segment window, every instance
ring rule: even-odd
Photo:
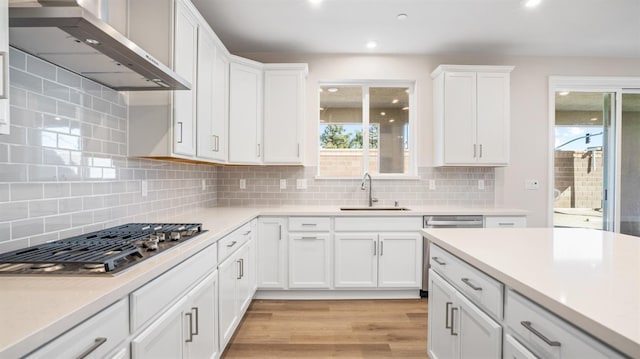
[[[319,176],[328,177],[360,177],[366,171],[373,175],[413,175],[411,132],[411,101],[414,85],[410,83],[344,83],[320,84],[319,143]]]

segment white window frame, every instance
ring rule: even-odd
[[[370,175],[376,179],[383,179],[392,180],[396,179],[409,180],[420,180],[417,169],[417,145],[416,141],[417,137],[416,131],[417,127],[416,120],[417,109],[416,92],[416,81],[406,80],[347,80],[343,81],[318,81],[318,88],[330,86],[362,86],[362,104],[363,116],[362,120],[363,132],[363,173],[369,171],[369,121],[370,117],[369,110],[369,89],[373,87],[400,87],[409,89],[409,110],[408,118],[409,144],[408,148],[409,152],[409,171],[405,174],[396,173],[392,174],[379,173]],[[317,171],[315,179],[352,179],[361,177],[347,176],[343,177],[337,176],[324,176],[320,174],[320,148],[318,145],[317,158]],[[320,111],[318,111],[316,120],[317,132],[316,140],[319,145],[320,131]],[[318,108],[320,108],[320,95],[318,90]]]

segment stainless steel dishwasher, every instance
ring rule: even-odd
[[[423,228],[483,228],[483,216],[479,215],[437,215],[435,216],[424,216]],[[429,242],[427,238],[423,237],[423,264],[422,287],[420,293],[422,297],[428,296],[428,290],[429,280],[428,276],[429,266]]]

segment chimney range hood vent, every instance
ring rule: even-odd
[[[101,19],[78,4],[78,0],[40,0],[28,2],[22,0],[10,1],[9,12],[9,41],[11,46],[21,50],[118,91],[177,90],[190,90],[191,84],[153,57]]]

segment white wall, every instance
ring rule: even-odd
[[[548,187],[553,181],[547,177],[549,163],[548,152],[548,77],[555,75],[578,76],[640,76],[640,59],[560,57],[517,57],[460,55],[438,56],[414,55],[396,56],[291,54],[273,53],[245,53],[239,55],[263,62],[305,62],[309,64],[307,103],[305,165],[316,166],[317,162],[318,81],[354,79],[416,80],[418,146],[418,166],[432,166],[433,154],[431,135],[433,126],[432,115],[432,84],[430,73],[440,64],[511,65],[516,66],[511,76],[511,166],[496,170],[496,205],[529,210],[529,224],[536,227],[547,226]],[[536,191],[524,190],[525,179],[540,179],[540,189]]]

